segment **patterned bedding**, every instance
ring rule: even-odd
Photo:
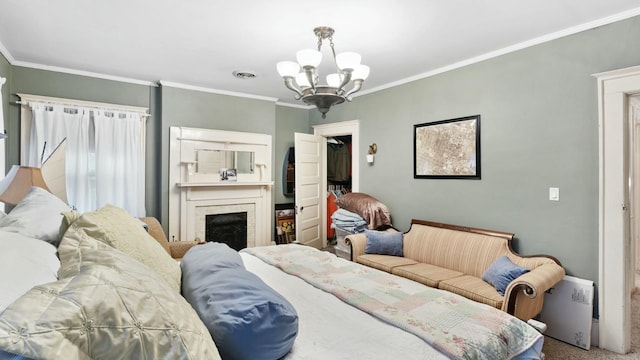
[[[297,276],[316,287],[333,294],[344,301],[388,323],[403,329],[419,337],[449,358],[500,359],[525,358],[530,359],[542,358],[541,352],[543,337],[526,323],[501,311],[447,292],[423,286],[414,282],[337,258],[331,254],[307,247],[296,245],[280,245],[270,247],[250,248],[243,251],[279,268],[285,272]]]

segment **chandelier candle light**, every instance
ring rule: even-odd
[[[336,55],[333,40],[334,29],[329,27],[315,27],[314,32],[318,40],[317,50],[307,49],[298,51],[296,57],[298,62],[284,61],[277,63],[277,70],[284,80],[285,86],[296,93],[295,99],[317,107],[322,114],[322,118],[326,118],[326,113],[330,110],[331,106],[352,100],[352,95],[361,89],[362,84],[369,74],[370,70],[368,66],[360,64],[361,56],[354,52],[346,52]],[[324,39],[328,39],[337,69],[337,73],[330,74],[326,77],[327,85],[318,84],[318,73],[317,69],[322,59],[321,47]],[[346,86],[353,82],[351,90],[347,91]]]

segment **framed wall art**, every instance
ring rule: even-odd
[[[480,115],[458,118],[414,125],[414,178],[439,179],[481,179],[480,146]]]

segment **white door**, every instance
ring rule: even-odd
[[[296,220],[296,239],[299,243],[317,248],[326,247],[326,217],[321,215],[325,213],[326,198],[326,177],[325,173],[326,163],[326,139],[321,136],[299,133],[295,133],[295,194]]]

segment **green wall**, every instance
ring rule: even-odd
[[[375,142],[379,146],[374,166],[361,166],[361,191],[372,194],[389,206],[396,227],[407,231],[412,218],[423,219],[512,232],[516,234],[515,249],[524,254],[546,253],[556,256],[570,275],[598,281],[598,124],[596,79],[591,74],[640,64],[640,44],[636,36],[640,31],[640,16],[631,19],[583,32],[400,86],[355,98],[352,103],[340,105],[330,111],[324,121],[316,110],[310,113],[310,125],[360,119],[362,165],[367,145]],[[481,180],[441,180],[413,178],[413,125],[476,114],[481,114]],[[548,187],[560,187],[560,202],[548,201]]]
[[[275,160],[274,164],[275,178],[275,204],[293,203],[295,200],[293,196],[289,197],[285,197],[283,193],[283,177],[282,173],[284,164],[284,158],[289,148],[294,146],[294,132],[305,133],[311,133],[308,122],[309,112],[307,109],[297,108],[285,106],[276,106],[276,132],[277,136],[274,145],[274,152]]]
[[[147,130],[146,200],[147,215],[158,217],[163,224],[168,223],[168,172],[169,126],[199,127],[222,130],[254,132],[272,135],[275,148],[276,138],[276,104],[272,101],[258,100],[164,86],[149,86],[57,72],[10,65],[4,57],[0,55],[0,76],[7,77],[9,82],[3,87],[3,103],[6,115],[5,120],[9,138],[5,140],[7,145],[7,167],[19,163],[20,107],[12,103],[19,100],[17,93],[21,93],[136,106],[149,107],[151,115],[146,122]],[[308,130],[307,110],[298,110],[296,116],[302,123],[302,129]],[[282,196],[282,188],[274,188],[274,197]],[[272,162],[277,167],[274,154]],[[284,154],[277,154],[279,159]]]
[[[276,107],[274,102],[191,90],[166,86],[162,86],[160,90],[160,98],[162,118],[161,152],[161,191],[159,195],[161,199],[161,220],[163,224],[168,224],[168,202],[169,127],[174,126],[179,126],[203,128],[232,131],[240,131],[267,134],[272,136],[272,147],[275,142],[276,132]],[[273,157],[272,164],[276,164]]]
[[[116,81],[17,66],[11,66],[11,83],[9,88],[6,92],[10,97],[11,101],[19,101],[18,93],[56,97],[135,106],[149,107],[152,114],[147,120],[147,139],[154,139],[157,131],[158,118],[153,112],[155,101],[153,87]],[[20,163],[20,106],[4,103],[9,109],[9,117],[7,122],[8,142],[7,166]],[[159,161],[156,157],[153,141],[147,141],[147,148],[146,189],[147,193],[146,208],[149,216],[156,216],[159,204],[156,197],[148,195],[156,193],[157,184],[155,180],[156,168]]]
[[[311,132],[311,125],[360,119],[362,165],[368,144],[377,143],[378,153],[373,166],[361,166],[361,191],[374,195],[389,206],[396,227],[407,231],[411,217],[513,232],[518,236],[514,245],[523,254],[548,253],[560,259],[570,275],[598,281],[598,138],[596,81],[591,74],[636,65],[640,62],[640,44],[636,36],[640,31],[640,16],[630,19],[569,36],[441,74],[356,98],[352,103],[337,105],[323,121],[318,112],[276,105],[272,102],[162,86],[146,86],[9,65],[0,55],[0,75],[9,79],[2,98],[9,135],[7,165],[18,163],[19,106],[9,104],[19,92],[42,95],[149,107],[153,115],[147,122],[147,212],[166,224],[167,213],[169,125],[264,133],[274,135],[274,203],[289,202],[282,194],[281,169],[284,152],[293,143],[293,132]],[[475,114],[481,114],[482,180],[447,180],[413,179],[413,125]],[[560,202],[548,201],[548,187],[560,187]]]

